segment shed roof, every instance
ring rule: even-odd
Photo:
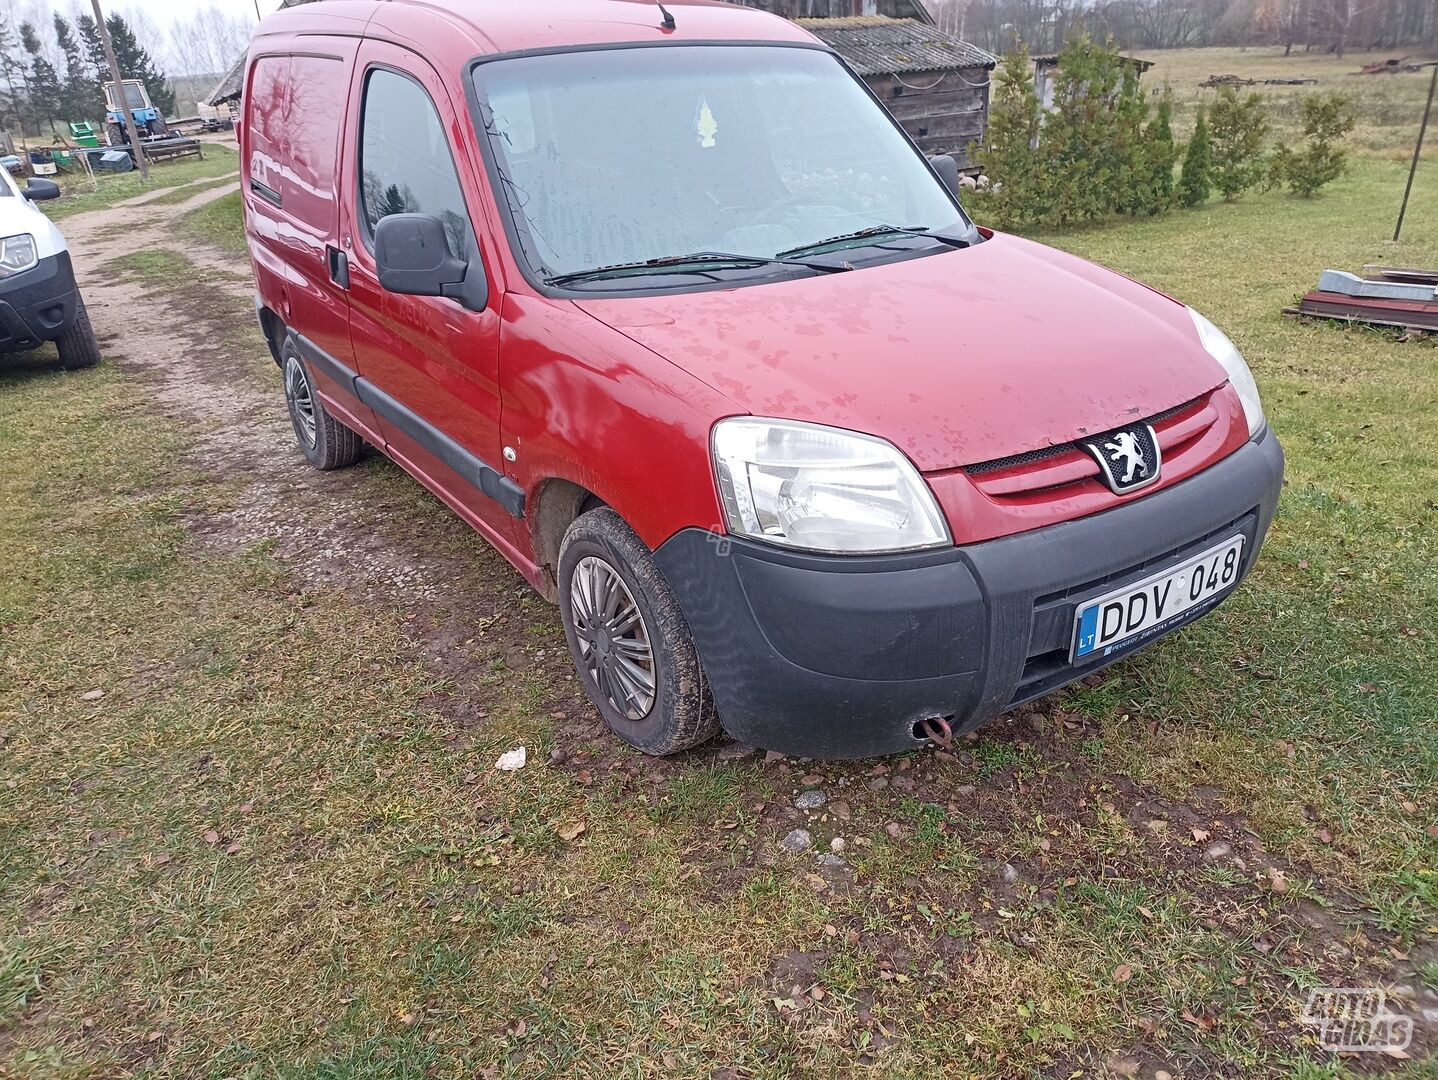
[[[239,99],[243,91],[244,73],[248,50],[241,52],[230,69],[220,81],[203,103],[207,106],[214,107]],[[297,6],[313,0],[282,0],[276,10],[281,10]]]
[[[998,61],[995,57],[971,44],[913,19],[894,19],[882,16],[858,16],[845,18],[801,19],[794,20],[835,50],[861,75],[890,74],[978,68],[993,69]]]

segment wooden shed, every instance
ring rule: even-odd
[[[919,20],[872,15],[837,18],[802,18],[793,20],[837,51],[861,77],[926,154],[953,154],[962,171],[975,168],[967,153],[971,143],[982,142],[986,128],[991,74],[998,60],[988,53]]]
[[[933,25],[934,19],[923,0],[732,0],[732,2],[766,11],[791,20],[810,18],[830,18],[880,15],[895,18],[911,18]]]

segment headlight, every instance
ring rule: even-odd
[[[7,277],[29,269],[37,264],[38,259],[34,238],[31,234],[17,234],[0,239],[0,277]]]
[[[1248,424],[1250,437],[1256,436],[1265,424],[1265,420],[1256,383],[1248,366],[1237,349],[1225,334],[1207,319],[1192,308],[1188,309],[1203,345],[1208,353],[1223,366],[1232,385],[1240,397]]]
[[[950,543],[948,529],[931,492],[912,464],[890,442],[868,435],[802,422],[743,417],[720,421],[713,431],[713,450],[717,480],[730,532],[788,547],[827,553],[877,553],[925,548]]]

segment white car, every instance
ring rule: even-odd
[[[61,367],[72,370],[93,366],[100,360],[99,347],[74,276],[66,241],[57,227],[34,203],[60,197],[60,188],[52,181],[35,177],[23,188],[18,186],[7,168],[0,167],[0,353],[36,349],[49,340],[56,343]]]

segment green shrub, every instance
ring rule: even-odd
[[[1111,158],[1111,189],[1112,209],[1132,215],[1150,211],[1153,201],[1150,189],[1151,175],[1146,130],[1148,103],[1139,85],[1139,71],[1131,65],[1122,65],[1120,73],[1119,87],[1114,107],[1113,142],[1109,151]]]
[[[1211,108],[1209,115],[1209,130],[1212,149],[1212,183],[1226,201],[1233,201],[1263,180],[1267,172],[1262,150],[1264,137],[1268,129],[1266,108],[1261,94],[1253,93],[1241,100],[1232,87],[1224,87]]]
[[[1144,134],[1146,174],[1145,202],[1143,208],[1151,215],[1171,209],[1174,199],[1174,181],[1173,172],[1177,157],[1177,149],[1174,142],[1171,127],[1172,97],[1167,88],[1160,100],[1153,120],[1148,124]]]
[[[1039,105],[1034,92],[1030,58],[1026,48],[1021,44],[1004,57],[994,76],[985,146],[973,148],[972,156],[990,182],[990,187],[979,195],[987,214],[998,226],[1007,227],[1035,222],[1042,216],[1043,185],[1036,171],[1034,145],[1039,127]]]
[[[1194,133],[1187,145],[1179,179],[1178,200],[1183,206],[1191,208],[1199,206],[1208,200],[1212,190],[1212,157],[1205,112],[1201,107],[1197,115]]]
[[[1286,186],[1295,194],[1308,197],[1343,174],[1347,165],[1347,152],[1338,142],[1355,127],[1355,119],[1346,96],[1335,93],[1327,95],[1312,94],[1304,97],[1301,104],[1302,127],[1306,145],[1297,152],[1285,145],[1278,148],[1270,162],[1269,179],[1273,186]]]
[[[1120,163],[1125,152],[1119,145],[1117,111],[1121,73],[1117,47],[1110,42],[1099,46],[1086,35],[1075,35],[1060,51],[1054,86],[1053,109],[1042,118],[1037,154],[1039,175],[1048,191],[1042,224],[1060,226],[1097,220],[1124,206],[1128,200],[1117,197]]]

